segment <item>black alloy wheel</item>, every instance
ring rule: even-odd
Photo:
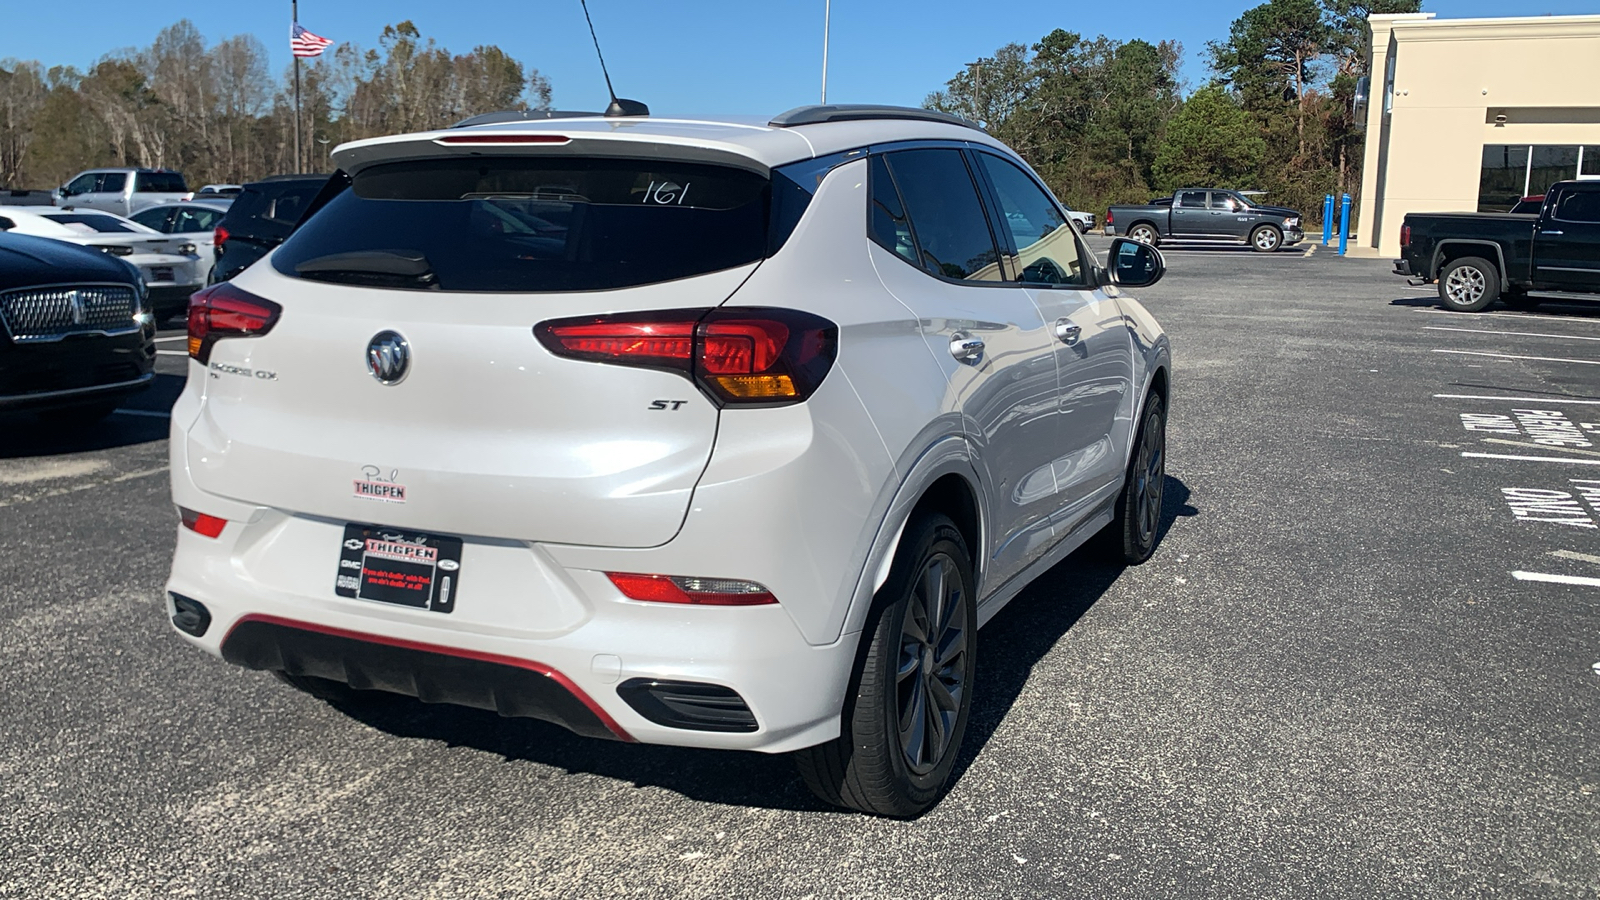
[[[1152,394],[1145,405],[1122,492],[1118,499],[1113,522],[1104,532],[1108,554],[1112,559],[1130,565],[1140,565],[1152,556],[1158,539],[1164,494],[1166,451],[1166,420],[1164,402],[1158,394]]]
[[[902,818],[919,816],[942,797],[961,747],[972,704],[972,684],[975,672],[976,603],[970,558],[962,535],[949,518],[938,513],[919,516],[907,526],[890,573],[863,631],[856,669],[847,694],[838,739],[795,753],[798,768],[808,787],[824,801],[875,815]]]

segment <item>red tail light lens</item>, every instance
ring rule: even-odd
[[[535,336],[554,354],[571,358],[676,371],[694,379],[719,404],[778,404],[805,401],[822,382],[836,357],[837,327],[829,320],[794,310],[762,308],[716,308],[634,313],[546,321],[534,327]]]
[[[179,507],[180,517],[183,526],[207,538],[215,538],[220,535],[227,523],[225,519],[201,513],[185,508]]]
[[[1111,210],[1108,209],[1108,211],[1104,219],[1104,224],[1109,225],[1115,224]]]
[[[188,310],[188,352],[190,357],[202,363],[207,363],[214,343],[222,338],[255,337],[268,333],[275,324],[281,312],[281,306],[223,282],[191,295]]]
[[[217,252],[221,251],[224,243],[229,239],[230,235],[226,228],[219,226],[214,229],[213,239],[214,247]]]
[[[1400,245],[1403,247],[1409,247],[1411,243],[1411,230],[1409,224],[1403,224],[1400,234]]]
[[[624,596],[637,601],[699,605],[738,606],[771,605],[779,602],[771,592],[759,583],[730,579],[655,575],[607,572],[607,576]]]

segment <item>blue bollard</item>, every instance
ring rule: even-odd
[[[1326,194],[1322,217],[1323,229],[1322,245],[1325,247],[1329,245],[1332,236],[1334,207],[1334,198],[1333,194]]]
[[[1351,200],[1350,194],[1342,194],[1339,235],[1339,247],[1338,254],[1342,256],[1346,255],[1346,251],[1349,232],[1349,219]]]

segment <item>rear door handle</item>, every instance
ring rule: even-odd
[[[1081,327],[1062,317],[1055,322],[1055,334],[1058,339],[1069,346],[1077,343],[1081,336]]]
[[[1564,234],[1564,231],[1558,230],[1544,230],[1540,232],[1540,236],[1560,236]]]
[[[970,336],[963,332],[956,332],[952,336],[949,348],[951,355],[956,359],[963,362],[975,362],[980,359],[986,346],[982,339]]]

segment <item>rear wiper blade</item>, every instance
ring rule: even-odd
[[[398,281],[415,283],[420,286],[430,286],[438,283],[427,257],[419,251],[398,249],[394,250],[371,250],[330,254],[303,261],[295,265],[296,274],[314,279],[366,283],[370,280],[391,283]]]

